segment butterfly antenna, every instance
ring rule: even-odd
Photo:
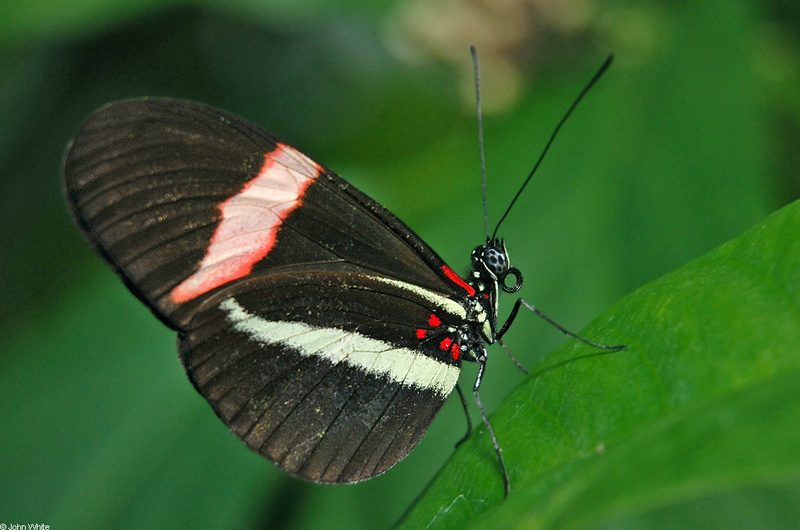
[[[599,80],[609,67],[614,57],[612,53],[606,60],[600,68],[574,101],[555,128],[533,168],[514,197],[504,213],[498,222],[492,235],[492,239],[494,239],[501,225],[541,164],[545,156],[561,128],[583,98],[598,80]]]
[[[487,240],[489,240],[488,203],[487,196],[486,173],[483,135],[481,94],[480,85],[480,66],[477,51],[474,45],[470,43],[470,52],[472,57],[474,73],[476,100],[476,104],[478,127],[479,152],[480,158],[481,176],[483,203],[483,211],[485,232]]]

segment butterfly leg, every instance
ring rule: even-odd
[[[498,442],[487,415],[485,409],[479,396],[479,390],[485,370],[487,356],[484,351],[477,359],[479,366],[478,373],[473,388],[473,394],[481,414],[483,420],[492,439],[493,443],[500,465],[503,477],[506,497],[508,497],[510,490],[510,481],[502,454],[502,450]]]
[[[504,343],[501,338],[496,340],[504,350],[509,357],[520,370],[525,374],[529,373],[528,369],[521,363],[511,351]]]
[[[467,422],[467,431],[465,435],[454,445],[457,449],[462,443],[468,439],[471,434],[472,430],[472,422],[469,411],[468,404],[466,400],[465,396],[459,384],[456,384],[456,389],[460,398],[465,414]]]
[[[579,340],[591,346],[603,349],[614,350],[626,349],[626,345],[607,345],[594,342],[587,339],[575,333],[570,331],[549,317],[533,305],[520,297],[516,302],[508,318],[496,335],[495,340],[499,341],[507,331],[516,317],[521,306],[524,306],[533,312],[538,316],[553,326],[564,334]]]

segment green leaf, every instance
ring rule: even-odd
[[[404,519],[404,528],[427,526],[485,528],[584,528],[632,526],[671,528],[678,520],[683,527],[777,527],[793,525],[800,515],[797,488],[800,483],[800,235],[800,201],[775,213],[750,230],[699,259],[637,290],[583,331],[584,336],[610,344],[627,343],[628,350],[605,354],[573,340],[555,352],[503,402],[491,419],[503,450],[512,485],[511,497],[504,501],[502,482],[491,443],[484,429],[460,449]]]

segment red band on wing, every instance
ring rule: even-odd
[[[455,283],[465,290],[470,297],[474,296],[476,293],[475,289],[458,276],[449,266],[443,264],[442,269],[443,271],[448,278]]]
[[[275,246],[277,233],[284,219],[302,203],[302,198],[308,187],[322,173],[322,168],[303,154],[284,144],[277,144],[276,149],[265,155],[265,161],[256,177],[247,182],[241,192],[218,205],[222,218],[210,241],[205,255],[196,271],[171,291],[169,298],[173,303],[184,303],[225,284],[248,275],[256,263],[266,257]]]

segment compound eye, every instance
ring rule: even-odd
[[[487,248],[482,257],[482,261],[484,265],[495,277],[500,278],[506,275],[509,265],[508,260],[505,254],[497,249],[493,248]]]

